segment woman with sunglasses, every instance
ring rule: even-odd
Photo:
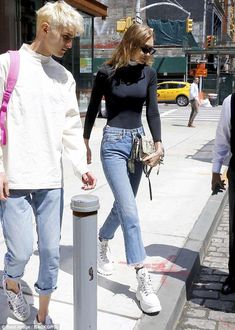
[[[128,159],[130,158],[133,141],[136,134],[144,134],[141,118],[144,103],[146,103],[146,113],[148,125],[153,139],[155,143],[156,153],[148,157],[147,162],[152,167],[157,165],[163,153],[161,142],[161,129],[160,118],[156,98],[156,71],[149,66],[151,56],[156,51],[153,47],[153,30],[146,25],[133,24],[125,33],[121,41],[108,62],[101,67],[96,76],[84,125],[84,139],[87,149],[87,162],[91,163],[91,151],[89,145],[89,139],[99,108],[102,97],[105,96],[107,112],[107,123],[104,128],[101,146],[101,159],[104,172],[114,196],[114,203],[109,215],[100,230],[98,240],[98,250],[97,271],[103,275],[111,275],[113,271],[113,263],[110,256],[108,241],[114,237],[115,232],[120,224],[123,231],[127,264],[135,267],[138,286],[136,295],[140,303],[141,308],[145,313],[154,314],[161,310],[161,306],[157,296],[153,290],[149,273],[144,265],[146,254],[142,239],[136,202],[135,198],[141,178],[143,167],[141,163],[135,163],[135,173],[130,173],[128,166]]]

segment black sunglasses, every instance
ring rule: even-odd
[[[140,47],[142,52],[145,54],[147,54],[154,55],[152,54],[156,53],[156,49],[153,47],[145,45],[146,46]]]

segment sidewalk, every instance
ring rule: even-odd
[[[153,193],[153,201],[149,200],[148,181],[143,176],[137,199],[144,243],[147,251],[147,263],[149,270],[152,274],[153,284],[159,295],[163,310],[158,316],[150,317],[142,314],[135,297],[136,283],[135,272],[125,264],[125,254],[122,233],[118,229],[115,239],[111,241],[112,252],[116,262],[114,275],[107,277],[98,276],[98,330],[139,330],[144,329],[170,330],[174,329],[176,319],[185,301],[185,283],[189,284],[199,265],[199,260],[203,254],[204,247],[210,234],[215,218],[219,216],[220,205],[226,195],[211,196],[210,186],[211,172],[211,150],[215,134],[216,122],[202,122],[194,129],[188,128],[185,122],[175,124],[168,120],[162,120],[163,139],[166,152],[165,163],[161,168],[159,176],[152,171],[151,178]],[[50,315],[60,326],[60,330],[73,330],[73,298],[72,265],[73,252],[72,241],[72,213],[70,209],[70,201],[72,196],[84,193],[80,190],[81,184],[74,176],[69,162],[65,160],[64,164],[65,174],[65,207],[61,243],[61,259],[58,283],[58,288],[53,295],[50,310]],[[105,119],[98,119],[91,138],[91,144],[93,151],[93,161],[91,168],[98,178],[98,184],[96,190],[91,193],[99,197],[101,207],[98,213],[98,221],[100,226],[109,212],[113,202],[112,195],[103,174],[99,158],[99,146]],[[23,279],[24,291],[28,293],[27,300],[36,307],[32,307],[32,316],[27,323],[30,324],[35,316],[38,300],[33,288],[38,267],[38,260],[37,247],[35,238],[35,251],[28,265]],[[4,295],[0,289],[0,324],[21,324],[12,318],[8,312]],[[0,276],[3,269],[3,258],[5,251],[5,246],[0,231]]]
[[[209,246],[201,267],[199,274],[193,285],[193,286],[189,301],[185,304],[181,317],[178,323],[177,330],[190,329],[227,330],[235,330],[235,316],[234,312],[235,308],[235,294],[225,295],[221,294],[221,290],[222,284],[227,276],[228,272],[228,268],[229,234],[229,223],[228,219],[229,215],[228,205],[226,205],[225,209],[216,229],[211,238]]]

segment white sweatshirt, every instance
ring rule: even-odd
[[[230,144],[231,132],[231,95],[230,95],[225,98],[223,102],[222,109],[219,122],[217,127],[215,141],[213,151],[213,162],[212,160],[213,165],[212,169],[213,173],[220,173],[222,165],[226,163],[228,164],[231,157],[231,148]]]
[[[8,105],[7,116],[7,142],[6,146],[1,146],[0,165],[0,171],[5,172],[8,178],[10,189],[36,189],[59,188],[63,186],[62,162],[62,153],[63,151],[72,162],[75,174],[80,176],[88,171],[86,163],[86,152],[82,134],[82,128],[76,96],[75,89],[75,82],[70,72],[57,62],[50,57],[43,56],[31,50],[28,45],[24,44],[20,49],[20,68],[17,82]],[[9,68],[9,54],[0,54],[0,102],[2,99],[3,91]]]
[[[191,100],[195,100],[199,101],[199,93],[198,84],[194,82],[193,82],[190,87],[190,95],[189,99]]]

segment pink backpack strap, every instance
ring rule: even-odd
[[[19,70],[20,59],[19,52],[17,51],[8,51],[8,52],[10,56],[10,65],[7,79],[6,83],[6,87],[3,94],[2,103],[0,110],[0,119],[1,139],[1,143],[2,145],[6,145],[6,116],[7,108],[11,95],[13,91],[18,78]]]

